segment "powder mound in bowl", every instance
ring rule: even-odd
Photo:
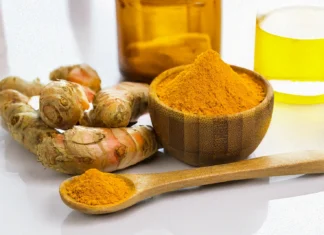
[[[247,74],[238,74],[227,64],[221,59],[219,54],[212,50],[208,50],[198,56],[194,62],[185,70],[180,73],[174,78],[170,78],[166,79],[159,84],[157,88],[157,94],[160,100],[171,108],[185,113],[206,116],[212,116],[234,114],[253,108],[263,101],[265,94],[263,87]]]
[[[107,173],[100,172],[99,170],[94,169],[90,169],[80,176],[75,177],[66,185],[65,189],[67,194],[77,202],[93,206],[102,205],[108,205],[115,204],[130,197],[134,191],[134,187],[124,179],[116,175]]]

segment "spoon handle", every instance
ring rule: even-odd
[[[154,194],[158,194],[184,188],[230,181],[277,176],[303,174],[309,174],[324,173],[324,151],[303,151],[293,153],[279,154],[270,156],[266,156],[237,162],[233,163],[213,166],[181,171],[177,171],[165,173],[160,173],[151,175],[152,185],[152,190]]]

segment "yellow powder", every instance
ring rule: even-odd
[[[134,191],[134,187],[127,182],[122,178],[117,176],[117,175],[106,173],[101,172],[95,169],[90,169],[83,174],[72,179],[66,186],[66,191],[69,196],[78,202],[81,203],[94,206],[99,205],[108,205],[115,204],[130,197]]]
[[[259,104],[264,98],[265,94],[262,86],[247,74],[238,74],[227,64],[221,59],[219,54],[212,50],[208,50],[198,56],[194,63],[190,65],[187,69],[178,74],[175,78],[162,81],[157,88],[157,94],[160,100],[170,107],[174,109],[185,113],[194,114],[205,116],[212,116],[238,113],[252,108]]]

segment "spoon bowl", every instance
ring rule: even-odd
[[[138,198],[139,185],[137,183],[137,187],[135,187],[134,180],[136,183],[135,175],[130,175],[129,179],[126,175],[117,175],[118,177],[127,182],[127,183],[131,188],[135,188],[130,196],[126,198],[111,206],[104,205],[98,205],[94,206],[85,204],[78,202],[68,195],[67,192],[66,188],[67,184],[77,176],[68,179],[63,182],[60,187],[60,193],[62,201],[68,206],[72,208],[87,214],[102,214],[111,213],[128,207],[138,202],[135,198]]]
[[[324,151],[304,151],[300,152],[280,154],[271,156],[267,156],[226,164],[187,170],[149,174],[119,174],[116,176],[120,177],[128,183],[130,187],[134,187],[133,194],[116,204],[108,205],[93,206],[80,203],[76,201],[67,194],[66,186],[72,178],[65,180],[60,186],[60,195],[63,202],[71,208],[87,214],[105,214],[119,211],[130,207],[139,202],[151,197],[168,192],[174,191],[179,189],[231,181],[277,176],[303,174],[316,174],[324,172]]]

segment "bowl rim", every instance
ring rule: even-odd
[[[182,71],[190,65],[183,65],[172,68],[165,71],[160,74],[151,82],[149,92],[149,97],[154,99],[156,103],[157,103],[170,112],[176,113],[175,117],[178,118],[181,116],[183,116],[195,119],[206,120],[210,120],[235,119],[242,116],[247,116],[253,113],[258,110],[263,110],[274,98],[274,91],[271,85],[268,80],[264,78],[261,74],[246,68],[230,64],[231,68],[236,72],[241,73],[245,73],[262,82],[264,86],[266,93],[264,99],[257,105],[250,109],[237,113],[224,115],[204,116],[196,114],[184,113],[175,109],[171,108],[161,101],[157,95],[156,88],[158,84],[172,74]]]

